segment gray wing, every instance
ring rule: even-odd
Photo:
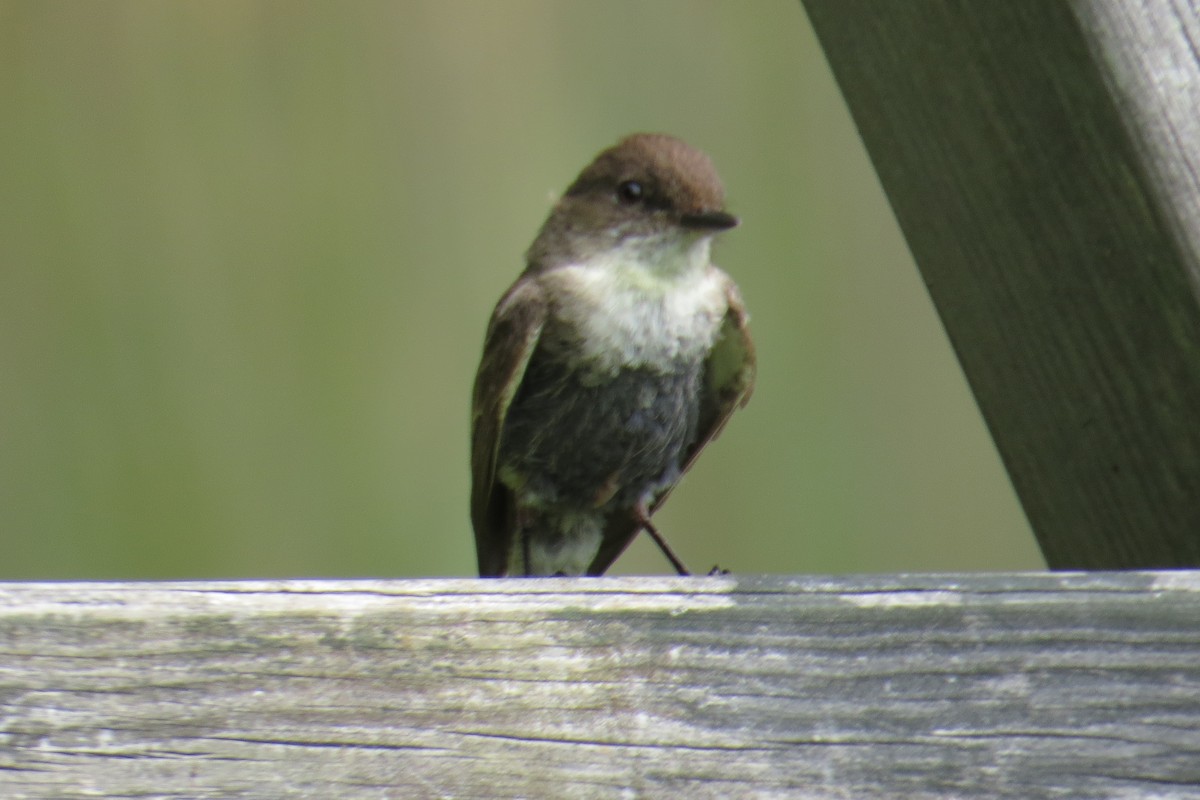
[[[472,476],[471,517],[475,535],[479,573],[482,578],[503,576],[507,569],[511,519],[511,493],[496,480],[497,453],[506,415],[540,337],[546,319],[546,303],[540,286],[532,279],[522,278],[515,283],[498,303],[489,324],[480,365],[475,379],[472,404],[471,467]]]
[[[727,311],[717,340],[706,363],[696,439],[683,458],[681,475],[690,469],[705,446],[718,435],[734,411],[748,402],[754,388],[756,357],[748,326],[749,317],[739,291],[733,281],[726,276]],[[601,547],[588,572],[591,576],[603,574],[641,529],[632,519],[623,516],[612,518],[606,526]],[[660,507],[674,487],[670,486],[656,497],[650,507],[651,514]]]
[[[749,317],[740,294],[735,284],[730,279],[727,285],[728,310],[722,325],[720,336],[712,351],[706,364],[705,391],[702,397],[696,440],[685,457],[682,472],[687,471],[707,444],[717,437],[734,411],[747,404],[753,391],[756,371],[756,356],[748,325]],[[652,512],[664,502],[668,493],[662,493],[651,507]]]

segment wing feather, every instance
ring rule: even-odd
[[[733,282],[729,279],[726,290],[729,307],[722,325],[721,331],[706,364],[705,377],[705,391],[702,397],[696,440],[685,458],[681,473],[689,470],[704,447],[717,437],[735,410],[747,404],[753,391],[756,371],[756,356],[748,325],[749,317],[739,291]],[[665,499],[668,493],[664,493],[655,500],[652,510],[657,508]]]
[[[510,530],[509,520],[510,492],[496,480],[497,454],[506,416],[543,329],[546,317],[546,301],[541,287],[533,278],[519,279],[500,300],[489,323],[482,358],[475,380],[472,403],[471,469],[472,473],[471,516],[475,535],[479,573],[481,577],[496,577],[505,574],[507,566]]]

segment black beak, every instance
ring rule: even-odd
[[[680,222],[683,227],[694,230],[703,231],[718,231],[733,228],[739,224],[738,218],[726,212],[718,210],[714,211],[703,211],[691,213],[684,213],[681,217]]]

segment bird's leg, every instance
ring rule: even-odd
[[[665,540],[650,521],[650,516],[645,503],[640,503],[633,508],[634,519],[650,536],[676,571],[679,576],[687,576],[691,574],[680,560],[673,552]]]
[[[533,577],[530,539],[531,513],[528,507],[519,504],[512,510],[510,533],[517,540],[515,544],[519,549],[520,572],[516,573],[513,569],[515,565],[510,563],[508,577]]]

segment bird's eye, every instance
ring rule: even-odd
[[[627,204],[635,203],[641,200],[644,195],[644,188],[642,184],[635,180],[628,180],[620,183],[617,189],[617,195],[620,201]]]

